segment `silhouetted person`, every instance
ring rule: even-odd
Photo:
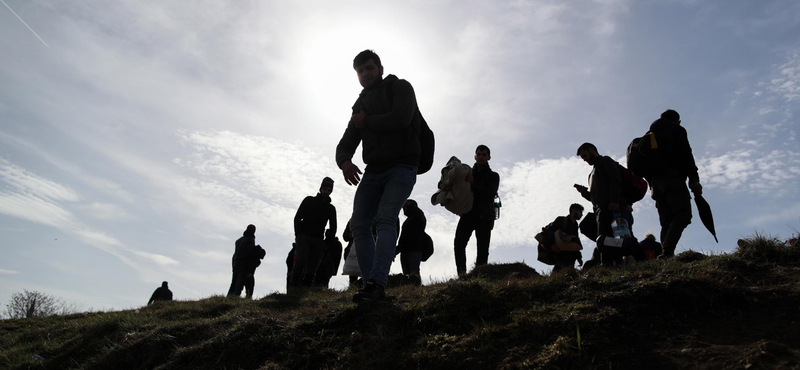
[[[303,286],[307,287],[313,284],[315,274],[325,252],[326,246],[324,239],[326,225],[330,224],[330,229],[335,234],[337,226],[336,219],[336,209],[331,203],[330,195],[333,190],[334,181],[328,177],[324,177],[317,196],[309,196],[305,198],[298,209],[294,218],[295,246],[294,264],[291,272],[290,286],[295,287]]]
[[[167,281],[163,281],[161,287],[157,288],[153,293],[148,301],[148,305],[156,301],[171,301],[173,298],[173,293],[169,290]]]
[[[584,207],[578,203],[570,205],[568,216],[559,216],[553,221],[545,231],[548,247],[555,253],[554,257],[555,263],[553,270],[554,273],[564,268],[573,269],[576,261],[582,266],[582,256],[580,251],[583,249],[578,236],[579,232],[579,226],[577,221],[580,220],[583,214]]]
[[[455,233],[454,248],[457,271],[458,275],[466,273],[466,248],[473,231],[477,241],[477,254],[475,266],[488,264],[488,259],[491,235],[495,219],[494,199],[499,187],[499,175],[490,168],[488,162],[491,158],[490,149],[484,145],[479,145],[475,151],[475,162],[472,173],[472,177],[468,177],[466,181],[470,182],[474,198],[472,209],[460,217]]]
[[[315,275],[314,286],[328,288],[330,280],[333,276],[337,274],[340,263],[340,259],[342,254],[342,245],[341,243],[332,230],[327,230],[325,239],[326,249]]]
[[[639,243],[646,254],[648,260],[652,260],[661,255],[663,251],[661,243],[657,242],[654,235],[649,233],[645,235],[645,238]]]
[[[246,230],[244,231],[243,236],[236,240],[235,245],[235,250],[232,261],[233,278],[227,296],[240,296],[243,289],[246,289],[246,297],[252,297],[255,282],[254,279],[255,263],[258,259],[256,255],[257,251],[255,243],[255,235],[256,227],[252,224],[247,226]]]
[[[396,253],[400,255],[403,274],[420,277],[420,264],[422,260],[426,241],[425,230],[427,223],[426,217],[423,212],[419,207],[416,201],[408,199],[403,208],[404,215],[408,218],[403,223],[401,233],[398,242]]]
[[[353,66],[363,90],[353,107],[352,117],[336,149],[336,161],[347,183],[351,185],[358,185],[354,200],[351,228],[360,268],[365,281],[364,286],[353,298],[355,302],[384,299],[389,270],[394,256],[397,238],[396,223],[400,210],[413,189],[422,152],[419,138],[421,117],[413,88],[410,83],[393,75],[383,78],[384,70],[379,56],[370,50],[364,50],[354,58]],[[362,171],[352,162],[352,156],[363,141],[362,154],[366,168],[361,178]],[[370,231],[373,222],[376,226],[378,234],[377,242],[372,237]]]
[[[694,194],[701,195],[702,191],[697,168],[685,128],[681,126],[680,114],[673,110],[668,110],[663,113],[660,118],[651,124],[650,129],[654,134],[660,152],[660,162],[654,169],[654,174],[652,178],[652,197],[656,202],[661,228],[660,237],[663,244],[663,252],[658,258],[669,258],[673,256],[676,247],[684,229],[691,223],[691,197],[685,181],[689,180],[689,187]]]
[[[577,153],[586,163],[592,166],[592,171],[589,176],[589,188],[575,184],[576,190],[586,199],[592,202],[597,223],[598,235],[613,237],[613,231],[611,225],[615,212],[627,220],[633,236],[633,220],[630,206],[621,194],[621,176],[617,162],[607,156],[599,155],[596,147],[590,143],[584,143],[578,148]],[[615,258],[611,260],[603,260],[602,263],[621,262]],[[591,265],[587,262],[591,267],[600,262],[593,257]]]

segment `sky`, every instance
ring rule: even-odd
[[[551,268],[537,262],[533,235],[576,202],[592,208],[571,186],[586,183],[591,168],[574,154],[582,142],[593,142],[603,154],[624,162],[626,146],[666,109],[678,110],[694,151],[706,197],[714,212],[718,245],[696,215],[677,247],[715,254],[732,252],[738,239],[758,232],[787,239],[800,229],[800,151],[797,144],[800,85],[800,4],[795,0],[658,1],[607,0],[455,1],[195,1],[191,2],[2,0],[0,11],[0,305],[3,309],[14,291],[38,290],[93,310],[139,308],[165,279],[178,299],[193,300],[227,292],[234,242],[250,223],[257,225],[256,240],[268,253],[256,275],[256,297],[285,290],[285,259],[293,240],[292,218],[303,197],[316,194],[325,175],[336,181],[332,197],[341,231],[350,216],[355,188],[347,185],[335,163],[335,148],[349,120],[351,106],[361,89],[351,59],[367,47],[380,54],[386,74],[395,74],[413,84],[419,107],[437,138],[434,170],[419,176],[412,195],[426,214],[436,253],[420,267],[425,283],[446,281],[456,276],[452,242],[459,217],[428,201],[436,189],[438,171],[452,155],[471,165],[477,144],[491,147],[491,167],[500,174],[501,216],[492,232],[490,263],[523,261],[544,274]],[[634,234],[660,231],[654,202],[647,197],[634,205]],[[468,245],[468,264],[475,263],[475,238]],[[330,285],[343,290],[347,277],[336,277]],[[583,240],[587,260],[594,242]],[[353,161],[363,169],[359,149]]]

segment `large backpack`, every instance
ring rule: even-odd
[[[630,205],[642,199],[647,192],[648,184],[645,179],[636,175],[618,163],[617,164],[619,169],[621,180],[621,194]]]
[[[432,167],[434,161],[435,143],[435,139],[434,134],[428,125],[417,106],[417,112],[420,118],[419,137],[421,152],[417,173],[419,175],[428,172]],[[390,100],[393,101],[393,85],[396,80],[392,80],[387,85],[387,93]]]
[[[627,149],[626,157],[627,161],[627,168],[635,175],[643,178],[650,179],[660,166],[662,154],[657,142],[655,133],[649,130],[644,136],[635,138],[632,140]]]

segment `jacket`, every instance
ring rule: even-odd
[[[235,251],[232,260],[233,269],[244,269],[246,270],[255,269],[256,261],[260,260],[256,256],[256,252],[255,237],[253,233],[248,233],[246,230],[242,237],[236,240],[235,245]]]
[[[471,186],[474,197],[473,206],[469,213],[473,215],[479,215],[481,219],[488,220],[495,220],[494,197],[497,193],[499,186],[499,175],[491,169],[488,164],[480,165],[477,164],[473,166],[473,176],[474,180]]]
[[[618,167],[618,163],[608,156],[599,156],[594,164],[592,171],[589,176],[589,190],[581,193],[584,198],[592,202],[596,209],[606,209],[610,203],[615,203],[619,204],[622,210],[627,204],[621,194],[621,175]]]
[[[694,183],[699,183],[699,178],[698,171],[689,141],[686,129],[678,124],[662,119],[658,119],[651,124],[650,131],[655,133],[657,143],[664,151],[660,159],[660,164],[654,177],[671,176],[678,176],[685,180],[687,178]]]
[[[336,149],[336,162],[339,169],[344,161],[351,160],[359,144],[363,142],[362,155],[366,167],[365,171],[381,172],[398,165],[418,166],[421,153],[419,137],[420,129],[420,116],[413,88],[410,83],[393,75],[389,75],[376,86],[363,89],[352,108],[354,114],[363,110],[366,114],[363,128],[356,128],[353,122],[349,123]]]
[[[425,234],[425,230],[427,222],[426,218],[422,210],[415,206],[410,206],[406,212],[407,218],[403,223],[402,228],[397,247],[396,253],[407,252],[415,252],[424,253],[424,243],[426,243]]]
[[[473,170],[467,165],[462,163],[457,157],[453,156],[441,171],[441,178],[439,184],[439,189],[431,196],[431,203],[434,205],[440,204],[453,213],[457,215],[461,215],[470,211],[473,207],[474,198],[470,184],[465,180]]]
[[[330,223],[330,229],[335,234],[337,226],[336,217],[336,209],[331,203],[331,198],[319,192],[316,196],[309,196],[304,199],[298,209],[294,218],[294,232],[296,236],[301,234],[323,239],[325,234],[325,228],[326,224]]]

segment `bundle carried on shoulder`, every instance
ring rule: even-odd
[[[470,183],[466,181],[473,169],[470,166],[461,162],[457,157],[453,156],[441,171],[441,178],[439,184],[439,190],[434,193],[431,198],[431,203],[434,205],[440,204],[453,213],[460,216],[468,212],[472,209],[474,197]]]

